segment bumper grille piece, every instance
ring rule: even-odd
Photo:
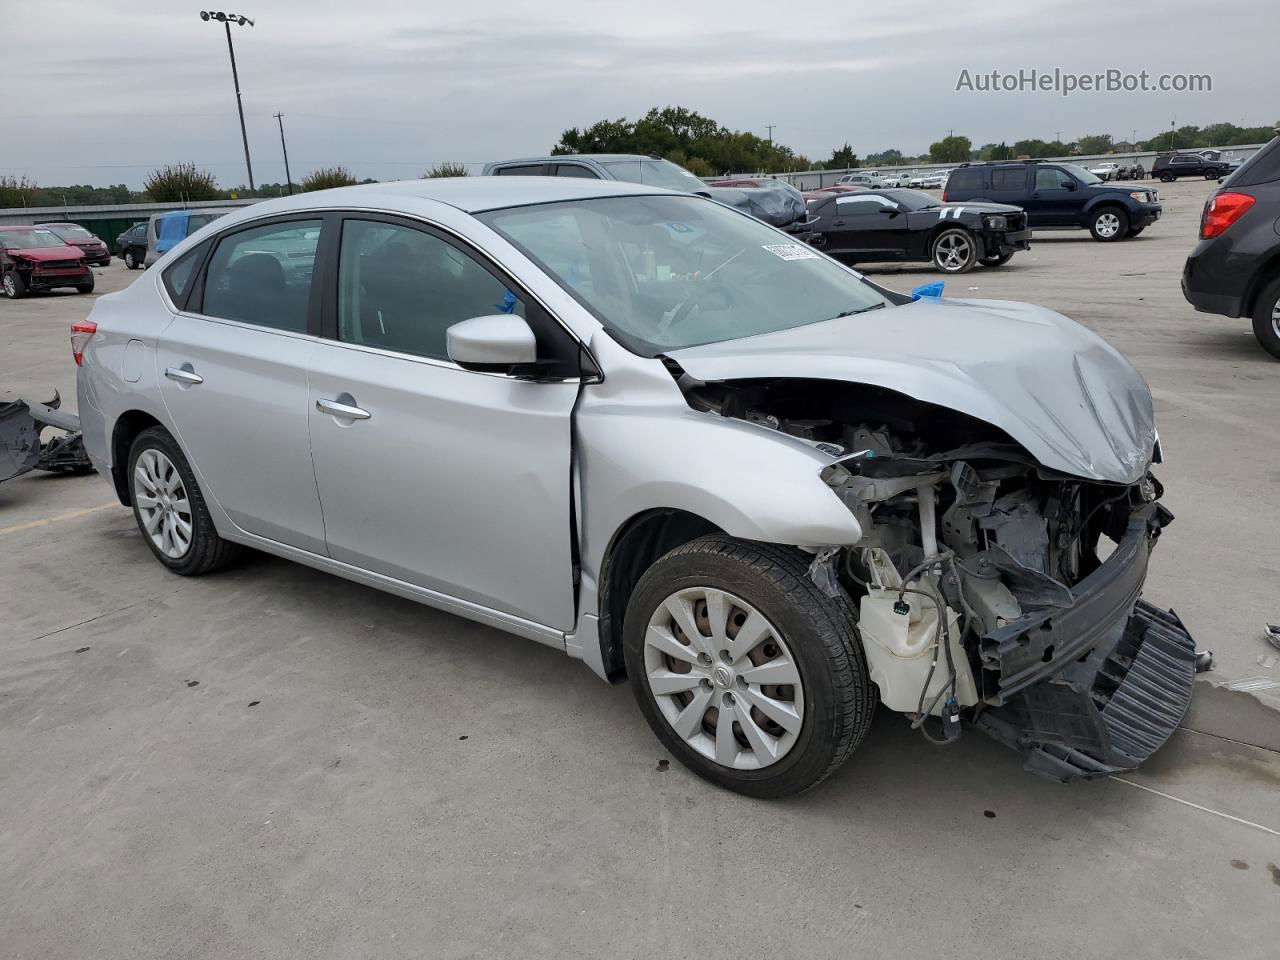
[[[1167,741],[1183,718],[1190,702],[1195,671],[1195,642],[1175,614],[1139,599],[1122,629],[1056,675],[1028,687],[999,707],[979,713],[975,725],[1000,741],[1027,754],[1026,769],[1057,781],[1099,777],[1135,768]]]

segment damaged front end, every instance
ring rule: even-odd
[[[1140,600],[1151,550],[1173,515],[1158,502],[1163,489],[1148,469],[1132,484],[1084,478],[1046,469],[1005,433],[972,417],[876,388],[798,380],[696,384],[684,379],[686,397],[694,407],[758,423],[807,440],[834,457],[820,477],[857,518],[864,535],[857,545],[818,552],[811,571],[817,583],[834,593],[841,589],[858,604],[859,628],[872,678],[888,708],[907,714],[935,742],[957,738],[964,719],[1027,756],[1027,769],[1059,781],[1101,776],[1134,768],[1168,739],[1186,712],[1198,659],[1192,639],[1176,615]]]
[[[19,398],[9,399],[0,394],[0,483],[36,469],[58,473],[75,474],[92,472],[93,468],[83,446],[78,417],[60,411],[60,396],[55,392],[53,399],[47,404],[29,402]],[[45,441],[40,437],[46,428],[53,428],[62,432]]]

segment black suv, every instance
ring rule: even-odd
[[[1183,294],[1198,311],[1234,317],[1251,316],[1256,337],[1264,349],[1280,360],[1280,135],[1247,160],[1209,199],[1201,216],[1200,241],[1186,261],[1182,279]]]
[[[1203,177],[1205,179],[1217,179],[1227,175],[1232,169],[1229,162],[1209,158],[1198,153],[1163,153],[1155,158],[1152,169],[1152,175],[1164,182],[1170,182],[1185,176]]]
[[[1076,164],[1024,161],[963,164],[951,173],[943,192],[943,202],[979,201],[1013,205],[1024,208],[1031,228],[1088,228],[1095,240],[1110,242],[1136,236],[1161,216],[1162,207],[1154,190],[1109,184]]]

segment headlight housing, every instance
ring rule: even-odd
[[[1151,203],[1151,195],[1145,191],[1136,191],[1130,193],[1130,197],[1135,201],[1141,203]]]
[[[1003,231],[1007,229],[1007,220],[1005,216],[1001,215],[989,215],[984,217],[984,222],[987,228],[998,231]]]

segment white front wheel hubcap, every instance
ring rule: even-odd
[[[774,626],[755,608],[732,593],[709,587],[693,587],[674,592],[656,608],[647,626],[644,644],[644,663],[649,691],[672,730],[698,753],[722,766],[740,770],[760,769],[778,762],[794,747],[802,727],[805,707],[801,677],[794,656]]]
[[[156,449],[147,449],[140,455],[135,466],[133,481],[133,497],[145,532],[160,552],[173,559],[180,559],[190,549],[193,530],[192,515],[188,495],[179,472],[171,460],[162,452]]]
[[[1105,237],[1113,236],[1118,232],[1119,226],[1119,221],[1117,216],[1113,214],[1102,214],[1097,220],[1096,225],[1098,234]]]

